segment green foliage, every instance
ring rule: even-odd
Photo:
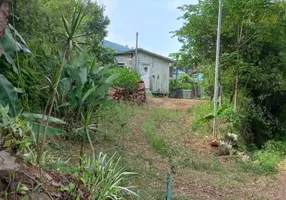
[[[6,59],[9,64],[11,64],[15,73],[19,73],[19,72],[13,59],[14,54],[19,51],[22,50],[27,53],[31,53],[25,46],[17,42],[15,38],[13,37],[10,29],[12,29],[17,37],[21,39],[21,40],[25,45],[25,42],[22,37],[18,32],[13,26],[9,24],[7,27],[6,27],[4,36],[0,39],[0,43],[2,46],[2,52]]]
[[[82,49],[79,45],[77,40],[86,35],[78,33],[83,19],[84,17],[84,13],[83,8],[79,7],[81,8],[76,7],[74,10],[71,20],[71,22],[67,22],[69,21],[63,16],[62,15],[62,19],[64,27],[63,41],[65,46],[65,56],[69,57],[71,54],[71,52],[74,48],[80,51],[82,51]]]
[[[176,79],[170,79],[169,86],[170,91],[171,91],[177,88],[181,88],[182,86],[180,82],[181,81],[179,81]]]
[[[42,163],[41,163],[43,168],[46,168],[50,166],[58,166],[65,165],[68,163],[69,159],[65,159],[61,157],[57,157],[52,153],[46,150],[42,153],[41,157]],[[38,156],[37,152],[33,149],[32,150],[28,148],[23,152],[25,153],[19,154],[18,152],[18,154],[23,160],[26,163],[34,165],[37,163],[37,156]]]
[[[20,112],[20,103],[19,101],[17,92],[12,84],[1,74],[0,75],[0,104],[5,105],[3,106],[9,105],[9,114],[14,117]]]
[[[204,117],[196,122],[200,125],[202,125],[210,121],[223,115],[225,114],[223,113],[226,113],[229,109],[225,107],[222,107],[218,109],[215,114],[209,114]]]
[[[49,116],[49,117],[45,115],[39,114],[28,113],[24,113],[23,115],[22,113],[22,116],[29,120],[35,121],[33,120],[42,120],[46,121],[48,120],[50,122],[60,125],[66,124],[66,122],[60,119],[53,117]]]
[[[171,91],[176,88],[189,89],[191,89],[193,85],[193,80],[191,76],[188,74],[184,73],[177,79],[170,79],[169,85],[170,91]]]
[[[179,80],[180,81],[183,83],[192,83],[192,79],[190,75],[186,73],[184,73],[180,75]]]
[[[113,53],[101,46],[101,40],[106,36],[107,32],[106,28],[109,23],[109,19],[104,14],[104,7],[100,5],[96,2],[88,1],[64,0],[59,2],[54,0],[48,1],[44,0],[40,1],[35,0],[27,1],[22,0],[18,1],[14,1],[13,14],[13,24],[18,31],[14,31],[9,25],[11,32],[15,34],[22,44],[26,44],[33,53],[33,55],[28,56],[21,53],[17,53],[17,60],[20,65],[19,75],[9,73],[9,69],[8,65],[0,72],[5,76],[16,86],[23,89],[24,93],[19,95],[24,109],[38,113],[42,111],[45,103],[52,89],[44,90],[46,81],[45,74],[54,85],[58,73],[61,60],[59,54],[59,50],[67,46],[78,49],[83,49],[98,59],[98,62],[106,64],[112,61]],[[21,40],[17,33],[20,33],[26,41]],[[75,26],[77,29],[77,33],[73,34]],[[72,41],[68,41],[71,36],[74,37]],[[71,53],[67,52],[67,57]],[[63,50],[60,55],[64,54]]]
[[[120,167],[119,162],[120,164],[120,158],[116,159],[115,154],[111,157],[107,159],[107,155],[101,152],[96,160],[93,160],[89,157],[85,155],[82,159],[82,168],[81,172],[76,174],[76,175],[82,183],[85,188],[89,191],[91,195],[91,199],[105,200],[106,199],[122,199],[123,193],[128,193],[138,197],[138,195],[131,190],[134,187],[130,186],[124,186],[125,182],[129,179],[129,177],[136,174],[132,172],[126,172],[124,167]]]
[[[236,162],[237,166],[244,172],[253,173],[253,174],[262,175],[267,175],[272,174],[278,171],[275,165],[260,165],[259,163],[253,162],[244,162],[240,160]]]
[[[276,172],[278,169],[278,164],[283,161],[286,157],[286,142],[282,141],[267,141],[269,142],[265,143],[264,148],[261,150],[254,153],[254,159],[256,159],[259,163],[260,166],[266,169],[268,169],[269,172]]]
[[[105,75],[107,77],[113,74],[118,74],[118,78],[113,82],[113,85],[116,86],[124,88],[128,88],[129,90],[134,92],[136,89],[137,84],[141,79],[139,73],[133,70],[129,70],[128,68],[122,67],[124,68],[120,67],[114,66],[116,67],[111,67],[106,70]]]
[[[203,129],[203,132],[207,133],[208,132],[209,132],[210,127],[205,123],[201,123],[200,120],[201,120],[207,115],[213,111],[213,107],[211,103],[205,103],[207,104],[202,104],[196,105],[188,109],[188,113],[192,116],[192,123],[191,125],[193,130],[196,131],[199,129]]]
[[[286,3],[280,1],[270,2],[266,2],[262,0],[254,1],[248,0],[244,1],[234,0],[226,0],[224,3],[222,24],[221,49],[220,84],[223,90],[223,101],[232,104],[235,97],[235,91],[238,92],[239,107],[238,112],[239,119],[234,119],[237,126],[233,127],[244,137],[245,142],[249,143],[253,143],[260,147],[269,139],[282,139],[285,131],[285,101],[286,94],[285,89],[286,81],[285,77],[286,73],[285,68],[285,43],[279,43],[279,39],[285,38],[286,31],[284,26],[286,13]],[[213,83],[215,52],[217,28],[217,16],[218,4],[211,1],[200,1],[195,5],[185,5],[178,8],[185,13],[181,18],[185,24],[178,30],[173,32],[182,44],[182,48],[177,56],[179,60],[187,66],[194,66],[204,74],[203,88],[209,92]],[[239,83],[238,88],[235,88],[235,78],[238,74]]]
[[[7,149],[11,150],[16,149],[22,144],[21,140],[25,134],[27,130],[26,124],[18,117],[10,117],[9,114],[9,106],[3,107],[0,103],[0,130],[1,146]]]
[[[45,127],[47,126],[46,125],[34,122],[30,122],[31,126],[32,126],[32,130],[35,132],[39,132],[39,134],[45,134],[46,132],[46,135],[51,136],[60,136],[64,134],[65,133],[64,130],[58,128],[54,128],[50,126]]]
[[[110,74],[110,76],[105,75],[106,68],[102,67],[98,64],[94,58],[87,54],[84,53],[79,55],[68,61],[65,67],[65,71],[60,83],[59,99],[57,109],[60,115],[64,115],[64,117],[80,119],[81,111],[85,110],[89,106],[93,107],[93,111],[96,112],[103,104],[107,103],[107,90],[111,87],[113,83],[117,78],[119,74]],[[76,116],[70,112],[77,112]]]

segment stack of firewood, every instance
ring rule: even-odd
[[[124,100],[129,99],[127,98],[131,96],[130,95],[129,92],[127,88],[123,88],[114,86],[115,87],[111,87],[108,91],[109,98],[115,100],[119,100],[123,99]]]
[[[138,82],[136,90],[136,100],[137,104],[141,105],[142,104],[145,102],[146,102],[146,96],[145,89],[145,85],[144,81],[139,81],[141,82]]]
[[[145,86],[144,81],[139,81],[141,82],[138,82],[135,93],[130,92],[127,88],[115,87],[117,86],[111,87],[108,91],[108,93],[109,99],[118,100],[131,101],[135,102],[140,105],[146,102]]]

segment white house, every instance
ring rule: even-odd
[[[154,94],[169,94],[169,82],[170,64],[174,62],[173,60],[167,57],[151,52],[141,48],[138,48],[137,53],[137,70],[141,75],[142,80],[145,82],[145,87],[150,90]],[[130,50],[116,53],[116,59],[119,65],[125,65],[131,68],[135,68],[135,48]]]

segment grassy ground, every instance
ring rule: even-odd
[[[135,191],[144,199],[156,200],[165,199],[166,189],[166,179],[168,167],[175,166],[175,172],[171,178],[172,200],[211,199],[280,199],[277,184],[278,182],[285,186],[285,179],[277,176],[252,162],[244,163],[241,158],[234,156],[218,156],[215,150],[209,146],[210,136],[210,129],[208,125],[200,128],[190,121],[195,121],[200,116],[192,113],[201,113],[203,108],[208,109],[204,106],[200,108],[200,106],[192,107],[195,105],[207,103],[202,101],[186,100],[157,99],[149,99],[147,105],[140,107],[134,105],[118,104],[104,110],[104,113],[99,120],[99,132],[94,135],[96,151],[98,152],[102,151],[111,155],[115,152],[122,157],[122,165],[127,166],[127,169],[138,173],[131,184],[138,186]],[[59,149],[67,149],[70,151],[63,151],[67,156],[79,148],[79,144],[75,143],[67,143],[61,142],[64,144],[57,144]],[[125,197],[128,199],[134,199],[134,197]],[[75,160],[78,155],[74,155]],[[87,150],[90,147],[86,145]]]

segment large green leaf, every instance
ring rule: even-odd
[[[1,103],[4,107],[5,106],[9,105],[9,114],[13,117],[15,117],[20,111],[20,101],[19,101],[17,93],[14,88],[13,84],[6,79],[6,77],[1,74],[0,75],[0,105]]]
[[[57,129],[49,126],[48,125],[46,134],[49,136],[60,136],[64,134],[64,131],[60,129]],[[32,130],[37,133],[39,130],[40,127],[40,132],[42,135],[45,131],[45,126],[44,124],[40,124],[35,122],[31,122]]]
[[[112,84],[113,81],[119,77],[119,74],[112,74],[112,75],[108,77],[105,81],[105,83]]]
[[[2,46],[2,52],[5,57],[7,61],[7,62],[11,64],[15,73],[18,73],[18,70],[13,59],[14,58],[12,58],[16,51],[19,51],[20,49],[13,37],[8,26],[7,26],[5,30],[5,34],[4,35],[1,39],[0,42]]]
[[[23,114],[22,114],[26,119],[31,120],[42,120],[46,121],[48,120],[50,122],[57,124],[66,124],[66,122],[60,119],[53,117],[50,116],[49,119],[47,115],[37,114],[29,113],[25,113]]]
[[[18,70],[13,59],[14,53],[21,50],[24,51],[26,53],[31,53],[31,51],[22,44],[18,43],[14,38],[11,32],[11,28],[14,31],[15,35],[19,37],[21,41],[25,44],[25,42],[21,36],[13,26],[9,24],[7,27],[6,27],[4,36],[0,39],[0,43],[2,46],[2,52],[5,57],[7,61],[7,62],[11,64],[15,73],[18,73]]]
[[[206,115],[206,116],[202,118],[197,121],[198,125],[201,126],[209,121],[214,119],[216,117],[212,114],[208,114],[210,115]]]
[[[82,99],[82,103],[93,93],[96,91],[97,87],[97,86],[90,88],[85,94]]]

